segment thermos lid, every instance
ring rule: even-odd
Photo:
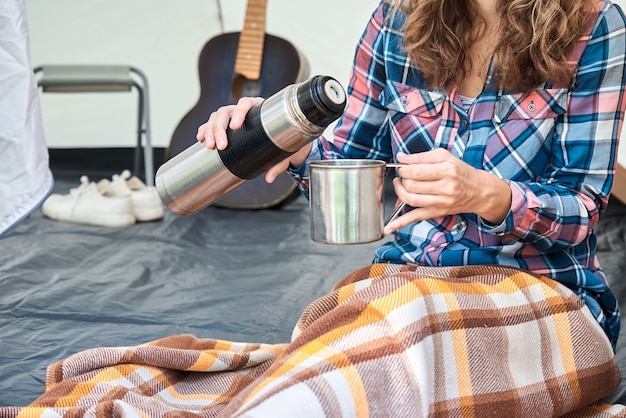
[[[326,127],[340,117],[345,108],[346,102],[346,95],[344,89],[338,81],[330,76],[314,76],[308,83],[302,83],[298,89],[297,96],[298,104],[301,110],[309,121],[319,127]]]

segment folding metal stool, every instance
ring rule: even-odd
[[[138,93],[138,123],[137,142],[134,155],[134,173],[138,174],[141,165],[140,156],[143,148],[145,176],[145,181],[148,186],[154,186],[153,154],[151,142],[149,104],[148,85],[147,76],[135,67],[124,65],[71,65],[55,64],[53,65],[43,65],[33,69],[39,86],[43,92],[73,93],[80,92],[117,92],[130,91],[134,87]]]

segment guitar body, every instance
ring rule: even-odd
[[[234,72],[240,32],[219,35],[209,40],[202,49],[199,59],[198,67],[201,91],[198,102],[181,120],[175,129],[165,157],[169,159],[195,143],[198,127],[207,121],[211,113],[224,105],[236,103],[239,98],[246,96],[258,96],[267,98],[288,85],[303,81],[308,77],[308,66],[306,61],[297,49],[286,40],[264,33],[264,48],[261,66],[262,71],[258,80],[246,80]],[[263,175],[247,181],[215,202],[213,206],[241,209],[259,209],[277,206],[298,195],[299,191],[289,175],[283,172],[272,184],[266,183]]]

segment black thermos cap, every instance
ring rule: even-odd
[[[299,107],[309,121],[319,127],[325,127],[339,118],[343,112],[346,104],[345,95],[343,91],[334,97],[329,97],[329,91],[332,96],[332,89],[337,87],[341,88],[337,81],[331,77],[327,76],[315,76],[307,83],[302,83],[297,92],[297,99]]]

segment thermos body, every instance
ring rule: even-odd
[[[279,162],[285,159],[322,134],[327,127],[342,114],[346,103],[346,95],[342,86],[333,78],[326,76],[316,76],[302,83],[289,85],[250,110],[241,128],[234,131],[227,128],[228,146],[225,150],[208,149],[204,143],[194,144],[166,162],[158,169],[155,180],[158,192],[163,202],[172,212],[182,215],[190,215],[208,206],[247,180],[254,178]]]
[[[155,184],[163,202],[171,211],[180,215],[190,215],[199,211],[239,185],[244,180],[235,176],[223,165],[218,153],[207,149],[204,143],[195,143],[162,165],[156,173]]]

